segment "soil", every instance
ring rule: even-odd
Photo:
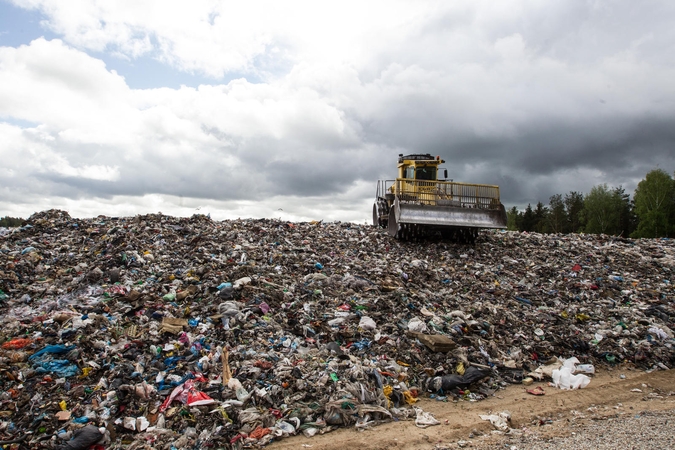
[[[545,382],[536,382],[530,386],[512,385],[503,390],[497,391],[493,397],[478,402],[460,401],[442,402],[422,397],[416,404],[425,411],[432,413],[442,424],[422,429],[415,426],[414,420],[385,423],[364,431],[359,431],[354,428],[343,428],[310,438],[301,435],[288,438],[267,446],[271,450],[284,450],[308,448],[315,450],[334,450],[348,448],[356,449],[383,450],[433,449],[466,447],[477,448],[507,448],[512,435],[496,431],[490,422],[481,420],[479,415],[509,411],[511,415],[511,427],[518,430],[518,434],[537,433],[545,439],[556,436],[567,436],[586,422],[632,417],[646,411],[675,410],[675,370],[660,370],[648,373],[629,367],[616,367],[612,369],[599,370],[585,389],[569,391],[559,390]],[[538,386],[545,391],[544,395],[537,396],[526,393],[526,389],[532,389]]]

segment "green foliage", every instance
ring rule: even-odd
[[[535,220],[534,231],[541,233],[546,233],[550,232],[548,221],[549,210],[542,202],[538,202],[534,214]]]
[[[549,207],[548,224],[549,228],[552,233],[563,233],[567,220],[567,216],[563,199],[561,194],[555,194],[549,198]]]
[[[530,204],[523,213],[512,207],[507,213],[509,230],[532,231],[546,233],[562,233],[579,232],[602,233],[627,236],[635,229],[636,221],[630,198],[622,187],[610,189],[607,184],[596,186],[586,196],[573,190],[564,196],[557,194],[550,197],[548,207],[539,201],[534,211]]]
[[[534,231],[536,224],[536,218],[530,204],[528,204],[524,213],[522,219],[519,229],[522,231],[530,232]]]
[[[672,179],[669,174],[660,169],[655,169],[648,173],[645,178],[638,185],[634,193],[635,212],[639,220],[638,228],[633,234],[634,237],[661,237],[669,235],[673,230],[671,219],[673,214],[675,198],[675,187]]]
[[[563,202],[565,206],[566,218],[567,219],[563,231],[566,233],[574,232],[573,233],[581,232],[585,225],[583,214],[584,206],[584,195],[576,191],[572,191],[565,195]]]
[[[514,206],[507,211],[507,229],[510,231],[517,231],[519,230],[518,226],[519,218],[522,214],[517,210],[516,206]]]
[[[620,222],[621,198],[617,191],[608,188],[607,184],[601,184],[593,187],[584,200],[584,215],[587,221],[585,228],[586,233],[605,234],[611,234],[616,235],[620,234]]]
[[[23,221],[23,219],[19,218],[15,218],[7,216],[0,218],[0,227],[18,227],[22,225]]]
[[[523,213],[514,206],[507,211],[507,226],[509,230],[548,233],[574,233],[578,232],[599,233],[629,237],[659,237],[675,235],[675,179],[662,169],[655,169],[648,173],[645,178],[639,183],[632,200],[622,186],[611,188],[604,184],[594,186],[588,194],[572,191],[564,195],[556,194],[550,197],[548,207],[539,201],[534,209],[529,203]]]
[[[635,215],[633,205],[628,194],[626,194],[622,186],[613,189],[613,193],[616,197],[615,201],[618,201],[619,214],[618,225],[618,234],[625,237],[629,237],[635,229],[637,223],[637,219]]]

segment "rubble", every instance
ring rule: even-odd
[[[387,420],[404,419],[431,425],[433,418],[414,405],[419,396],[480,400],[510,383],[521,383],[524,376],[542,379],[558,376],[558,384],[572,387],[573,369],[560,374],[563,359],[576,358],[573,368],[592,376],[595,368],[627,363],[645,370],[670,369],[675,363],[672,271],[675,260],[675,245],[668,239],[634,240],[596,235],[545,235],[497,231],[480,234],[474,247],[433,238],[420,242],[400,243],[374,227],[347,223],[293,223],[264,219],[215,222],[202,214],[180,219],[159,214],[122,218],[75,219],[62,211],[52,210],[34,214],[23,227],[8,230],[0,236],[0,441],[26,443],[32,448],[76,448],[73,436],[98,435],[101,448],[242,448],[261,445],[298,433],[310,436],[348,425],[363,429]]]

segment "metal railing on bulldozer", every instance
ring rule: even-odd
[[[383,182],[383,189],[385,193],[392,193],[396,195],[401,203],[410,203],[440,206],[454,206],[467,208],[500,209],[500,200],[499,187],[492,185],[472,184],[457,182],[397,179],[392,182],[391,187],[387,186],[389,180]],[[378,183],[378,196],[380,189],[380,183]]]

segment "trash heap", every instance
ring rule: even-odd
[[[577,362],[599,366],[629,363],[645,370],[668,369],[675,364],[673,286],[675,247],[672,240],[635,240],[593,235],[547,235],[507,232],[483,232],[473,247],[432,238],[421,242],[398,242],[374,227],[349,223],[288,223],[277,220],[214,221],[203,215],[180,219],[159,214],[122,218],[75,219],[62,211],[52,210],[33,214],[21,228],[5,230],[0,237],[0,442],[12,446],[75,449],[98,443],[98,448],[240,448],[260,446],[298,432],[310,436],[344,426],[365,428],[385,420],[417,418],[419,427],[434,421],[414,404],[419,396],[476,401],[560,358],[578,357]]]

